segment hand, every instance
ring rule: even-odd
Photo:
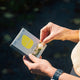
[[[79,40],[79,30],[73,30],[66,28],[62,27],[51,22],[49,22],[46,26],[41,29],[40,34],[40,41],[44,43],[47,43],[53,40],[60,40],[64,41],[65,40],[69,40],[74,42],[78,42]]]
[[[23,60],[26,66],[27,66],[31,73],[33,73],[33,74],[39,74],[39,75],[47,76],[51,78],[54,74],[56,70],[56,68],[52,67],[52,65],[47,60],[44,60],[44,59],[40,59],[30,54],[29,57],[31,59],[32,62],[28,61],[27,58],[25,56],[23,56]],[[34,62],[32,63],[32,62]]]

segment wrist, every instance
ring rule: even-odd
[[[50,74],[48,75],[51,79],[57,70],[56,68],[52,67],[51,70],[50,68],[48,73]]]
[[[79,40],[79,30],[69,30],[67,36],[66,35],[66,40],[68,40],[74,42],[78,42]]]

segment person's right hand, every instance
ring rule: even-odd
[[[40,41],[44,43],[47,43],[53,40],[60,40],[64,41],[65,40],[69,40],[74,42],[78,42],[79,40],[79,30],[73,30],[66,28],[62,27],[51,22],[50,22],[40,30]]]

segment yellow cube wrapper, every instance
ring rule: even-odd
[[[21,41],[23,46],[28,49],[30,49],[33,45],[33,40],[28,37],[29,36],[23,35],[22,37],[22,41]]]

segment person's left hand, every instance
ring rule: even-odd
[[[41,59],[38,58],[30,54],[29,57],[31,60],[30,62],[26,57],[27,56],[23,56],[23,60],[25,65],[27,66],[31,73],[36,74],[37,74],[50,77],[51,79],[57,69],[53,67],[52,66],[47,60]],[[31,63],[31,61],[32,61],[32,62]]]

